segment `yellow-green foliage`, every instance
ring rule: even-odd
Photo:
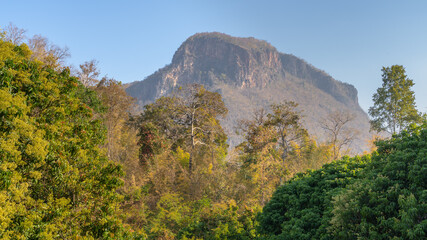
[[[181,164],[184,167],[188,167],[188,166],[190,155],[189,153],[184,151],[181,147],[178,147],[175,154],[177,159]]]
[[[81,85],[76,78],[71,77],[68,69],[58,72],[30,59],[31,53],[26,45],[16,46],[0,39],[0,239],[64,239],[93,238],[118,239],[126,237],[117,214],[118,204],[121,198],[115,191],[121,184],[119,177],[121,173],[121,167],[108,161],[98,148],[103,142],[105,131],[101,122],[93,117],[94,113],[98,113],[102,108],[95,94]]]

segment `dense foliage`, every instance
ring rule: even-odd
[[[295,103],[285,101],[254,112],[253,118],[241,121],[240,132],[244,140],[235,150],[229,152],[226,133],[220,123],[228,112],[220,94],[208,91],[202,85],[191,85],[178,88],[173,95],[161,98],[145,106],[140,115],[132,115],[133,99],[127,95],[121,82],[106,77],[99,79],[96,59],[82,64],[74,76],[62,61],[67,51],[49,43],[44,37],[36,36],[23,45],[23,31],[11,26],[12,34],[0,34],[0,239],[288,239],[425,239],[427,230],[426,206],[427,164],[427,126],[413,126],[390,139],[377,142],[378,150],[368,155],[337,159],[345,153],[343,146],[352,141],[355,135],[347,123],[352,120],[352,116],[340,112],[332,113],[323,123],[330,139],[324,143],[319,143],[303,128],[302,119]],[[399,130],[408,127],[406,123],[398,126]]]
[[[403,66],[399,65],[394,65],[390,67],[382,67],[382,80],[383,82],[382,87],[378,88],[377,91],[373,96],[374,106],[369,108],[369,113],[373,119],[371,121],[371,129],[378,131],[386,131],[392,134],[398,133],[408,127],[412,123],[421,123],[421,115],[416,109],[414,92],[410,89],[414,84],[412,80],[407,77]]]
[[[427,239],[427,233],[427,157],[427,125],[419,127],[412,127],[389,140],[378,142],[378,153],[373,156],[372,163],[367,166],[363,178],[349,186],[345,191],[334,199],[330,232],[337,239],[354,239],[358,238],[369,239],[388,239],[392,238],[407,239]]]
[[[251,198],[258,200],[260,205],[264,205],[269,199],[278,186],[282,184],[294,174],[309,169],[319,168],[323,164],[331,160],[331,155],[330,146],[318,144],[309,136],[306,130],[302,127],[300,114],[296,109],[297,105],[293,102],[284,102],[279,104],[272,104],[269,109],[262,109],[255,111],[253,119],[242,121],[240,125],[240,130],[244,137],[244,141],[238,146],[240,160],[242,163],[241,169],[242,179],[250,190]]]
[[[267,236],[276,236],[271,239],[327,239],[328,228],[332,209],[331,204],[333,197],[349,184],[360,176],[360,171],[370,160],[369,154],[362,158],[358,157],[352,158],[345,158],[339,161],[328,164],[318,170],[301,173],[277,189],[272,198],[263,209],[263,213],[259,216],[260,226],[260,233]]]
[[[127,192],[127,204],[124,209],[128,214],[127,222],[134,226],[143,228],[150,239],[196,238],[215,239],[235,238],[239,234],[255,235],[254,225],[256,210],[236,203],[239,194],[234,190],[238,182],[236,171],[233,165],[225,161],[227,151],[226,136],[219,123],[219,117],[224,116],[227,112],[220,95],[206,90],[201,86],[193,85],[178,90],[173,96],[160,98],[155,102],[144,107],[144,111],[129,122],[138,130],[139,160],[144,178],[141,184],[135,186]],[[141,219],[141,214],[146,219]]]
[[[123,183],[119,178],[122,174],[121,167],[109,161],[98,147],[103,143],[105,132],[103,123],[93,115],[103,110],[95,93],[82,86],[75,77],[70,77],[69,69],[55,70],[37,60],[31,60],[31,52],[25,44],[19,46],[0,40],[0,219],[0,239],[67,239],[79,237],[113,239],[123,238],[126,234],[118,214],[120,197],[115,190]]]
[[[270,202],[265,206],[263,212],[259,217],[260,225],[259,229],[261,234],[267,238],[278,239],[425,239],[427,232],[426,202],[427,170],[427,125],[419,127],[413,127],[389,140],[385,140],[377,142],[378,150],[372,156],[356,157],[351,159],[345,158],[339,161],[325,165],[322,169],[297,175],[295,178],[278,188]]]

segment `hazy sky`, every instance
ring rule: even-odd
[[[0,17],[0,28],[12,22],[19,27],[27,30],[27,35],[41,34],[59,46],[69,46],[72,57],[67,62],[76,65],[91,59],[97,59],[103,75],[107,75],[125,83],[143,79],[152,73],[170,62],[174,53],[184,40],[195,33],[216,31],[240,37],[253,37],[267,41],[277,48],[280,52],[292,54],[305,60],[316,67],[323,70],[339,81],[350,83],[358,89],[360,105],[366,110],[372,105],[372,95],[381,84],[381,67],[396,64],[405,66],[408,77],[414,80],[417,105],[420,111],[427,112],[427,1],[389,1],[372,0],[366,1],[320,0],[306,1],[302,0],[284,1],[215,0],[209,1],[198,0],[190,1],[87,1],[33,1],[7,0],[1,2]]]

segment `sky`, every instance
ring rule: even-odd
[[[280,52],[291,54],[301,58],[340,81],[354,85],[358,91],[360,105],[366,111],[373,105],[372,96],[382,84],[381,68],[397,64],[405,67],[407,76],[415,82],[414,90],[418,109],[422,112],[427,112],[427,1],[360,0],[356,1],[328,0],[292,0],[272,1],[234,0],[128,1],[82,1],[78,0],[68,1],[39,1],[6,0],[1,2],[0,17],[0,27],[4,27],[11,22],[18,27],[26,30],[29,37],[38,34],[46,37],[53,43],[61,47],[68,47],[72,56],[66,62],[75,66],[92,59],[98,60],[101,73],[124,83],[141,80],[170,63],[174,53],[187,38],[196,33],[216,31],[239,37],[252,37],[270,42]]]

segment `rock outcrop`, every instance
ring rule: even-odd
[[[199,33],[188,38],[179,48],[174,55],[171,63],[149,76],[144,80],[130,84],[126,91],[132,96],[136,98],[141,106],[152,102],[156,99],[170,93],[179,86],[195,83],[204,85],[208,90],[221,93],[230,112],[228,117],[222,121],[223,126],[227,129],[230,135],[230,142],[233,146],[239,142],[239,138],[234,133],[233,129],[238,119],[249,118],[255,108],[266,107],[272,103],[287,100],[292,100],[297,102],[303,112],[305,124],[309,131],[321,140],[325,139],[324,133],[319,124],[319,119],[325,118],[331,112],[337,110],[350,112],[356,116],[353,125],[362,132],[361,138],[352,146],[357,153],[366,149],[365,138],[369,137],[369,123],[367,115],[358,105],[357,91],[352,85],[335,80],[331,76],[307,63],[303,60],[292,55],[279,52],[267,42],[251,38],[239,38],[220,33]]]

